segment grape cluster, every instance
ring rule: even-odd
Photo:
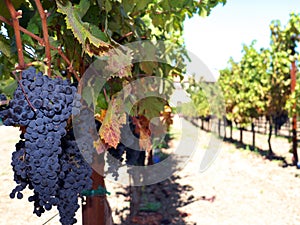
[[[0,94],[0,101],[6,101],[7,99],[5,95],[4,94]]]
[[[123,155],[126,149],[126,147],[121,143],[119,143],[116,149],[114,148],[112,148],[108,149],[107,161],[108,165],[107,174],[112,174],[112,177],[117,181],[119,176],[118,171],[119,168],[121,167],[123,159]]]
[[[139,150],[139,145],[138,141],[139,135],[135,133],[135,126],[133,122],[132,117],[127,115],[127,123],[121,130],[121,134],[122,138],[121,143],[118,144],[117,148],[112,148],[108,149],[107,161],[108,167],[106,173],[112,175],[117,182],[119,176],[118,169],[122,166],[122,162],[124,161],[123,155],[125,154],[125,158],[126,158],[125,162],[128,167],[128,173],[131,173],[132,167],[135,166],[144,166],[146,154],[146,152]]]
[[[276,128],[280,129],[282,125],[283,125],[289,120],[288,113],[285,111],[280,112],[278,115],[273,116],[273,120],[275,124]]]
[[[4,94],[0,94],[0,122],[2,117],[3,117],[2,113],[3,115],[3,110],[4,112],[6,108],[7,110],[7,98]]]
[[[94,154],[96,151],[94,147],[94,141],[96,141],[97,140],[99,136],[97,132],[101,126],[98,121],[94,119],[94,112],[88,107],[82,107],[79,114],[75,116],[74,115],[73,121],[74,131],[77,143],[82,155],[87,162],[87,163],[91,164],[93,160]]]
[[[128,164],[128,173],[132,173],[130,171],[132,170],[133,166],[144,166],[145,161],[146,153],[145,151],[136,150],[129,147],[124,146],[122,143],[119,143],[117,147],[118,148],[111,148],[107,150],[108,152],[107,159],[106,161],[108,165],[108,170],[107,168],[106,174],[111,174],[117,182],[119,175],[118,171],[121,166],[122,166],[122,162],[124,161],[123,155],[125,154],[126,159],[125,162],[127,166]]]
[[[144,166],[145,159],[146,155],[146,153],[145,151],[135,150],[130,148],[126,148],[126,164],[130,166]]]
[[[21,140],[16,145],[16,150],[12,155],[12,165],[14,172],[14,179],[17,185],[10,195],[13,199],[16,195],[19,199],[23,197],[21,191],[28,187],[34,190],[34,195],[29,197],[29,201],[34,202],[34,213],[39,216],[46,210],[51,210],[52,206],[57,206],[60,213],[62,224],[67,225],[75,223],[74,215],[78,208],[78,197],[83,189],[90,189],[92,182],[90,178],[92,170],[84,160],[77,146],[71,131],[67,136],[67,122],[71,115],[73,107],[73,113],[79,113],[80,102],[80,98],[76,93],[76,88],[71,85],[69,81],[57,78],[53,79],[36,72],[34,68],[30,68],[22,72],[22,77],[12,99],[9,103],[9,107],[1,112],[0,116],[4,121],[4,125],[12,126],[21,126],[23,132],[21,136]]]
[[[130,130],[133,136],[136,138],[134,143],[130,146],[127,146],[126,151],[126,164],[130,166],[143,166],[145,161],[145,155],[146,157],[145,151],[140,150],[138,141],[140,137],[138,136],[140,135],[135,133],[136,128],[134,122],[133,124],[133,119],[130,115],[128,118],[128,121],[130,129]]]
[[[62,138],[62,147],[64,150],[64,154],[59,158],[61,166],[62,164],[62,168],[59,173],[60,183],[60,187],[58,191],[59,200],[58,204],[58,208],[60,215],[60,222],[63,224],[72,224],[76,223],[75,214],[79,207],[78,202],[78,193],[80,193],[84,190],[92,188],[92,181],[91,179],[92,171],[91,167],[87,163],[82,156],[78,147],[75,140],[71,140],[68,138]]]

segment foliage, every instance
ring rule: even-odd
[[[209,104],[206,93],[203,89],[203,85],[201,85],[201,82],[197,82],[194,77],[189,79],[189,85],[187,89],[187,91],[190,95],[191,96],[192,104],[188,103],[186,103],[182,106],[184,110],[185,111],[181,112],[188,116],[196,116],[194,117],[201,116],[205,116],[209,114],[210,113],[210,109]],[[187,105],[191,104],[190,105],[190,106]],[[192,113],[191,115],[189,114]]]
[[[110,1],[106,0],[95,0],[67,1],[63,0],[51,1],[47,0],[41,1],[43,9],[47,10],[48,37],[43,37],[43,20],[41,20],[36,1],[21,1],[15,0],[11,2],[17,10],[22,10],[22,16],[19,20],[20,24],[28,32],[20,34],[23,46],[24,58],[26,65],[34,65],[45,71],[49,68],[47,52],[44,47],[48,38],[51,46],[51,64],[52,74],[61,77],[66,76],[75,82],[81,78],[89,65],[98,57],[107,62],[107,69],[115,70],[115,65],[121,57],[131,60],[128,54],[117,50],[120,45],[143,40],[150,40],[154,49],[158,49],[152,54],[164,57],[169,64],[157,62],[148,62],[134,63],[130,67],[122,68],[117,67],[119,71],[114,71],[114,76],[107,78],[107,84],[98,96],[96,109],[99,114],[101,109],[110,110],[114,107],[108,107],[113,96],[118,90],[114,87],[120,84],[122,86],[140,77],[140,74],[153,75],[166,78],[181,75],[184,70],[184,61],[187,57],[182,36],[183,28],[183,22],[187,17],[191,17],[196,14],[203,16],[209,15],[213,7],[220,3],[225,4],[226,0],[219,0],[193,1],[193,0],[170,2],[166,0],[143,0],[139,1],[131,0]],[[18,64],[17,50],[13,27],[4,20],[10,18],[9,11],[5,8],[2,14],[3,18],[2,30],[0,34],[0,82],[6,86],[0,86],[2,92],[11,96],[12,92],[7,83],[14,85],[6,80],[11,79],[11,73]],[[165,102],[160,102],[161,107],[154,107],[153,111],[146,113],[150,118],[155,114],[159,116],[159,108],[163,109]],[[117,139],[108,140],[108,135],[104,136],[102,131],[101,137],[111,146],[117,146]],[[148,103],[152,101],[140,101],[141,107],[150,109]],[[165,47],[157,45],[160,40],[165,41]],[[92,94],[88,91],[83,90],[83,95]],[[141,112],[135,109],[137,117]],[[118,55],[115,61],[113,55]],[[116,132],[118,125],[112,132]],[[112,122],[109,118],[105,120]]]
[[[122,125],[126,123],[126,116],[125,112],[121,112],[120,107],[123,104],[119,102],[121,100],[119,99],[113,99],[109,107],[99,132],[100,136],[106,143],[115,148],[117,148],[118,143],[119,143],[121,138],[120,129]]]
[[[269,51],[263,49],[259,52],[254,48],[255,41],[249,46],[243,45],[243,56],[240,62],[236,64],[231,58],[230,63],[230,68],[222,70],[219,83],[225,96],[224,97],[226,102],[227,116],[229,120],[234,120],[244,126],[250,123],[252,119],[264,115],[265,110],[267,103],[267,93],[270,88],[268,81],[269,74],[267,72],[267,66],[269,63]]]
[[[270,48],[266,49],[261,49],[258,51],[254,48],[255,41],[249,46],[244,45],[243,50],[243,56],[240,62],[234,62],[232,58],[229,61],[229,67],[221,71],[221,75],[219,81],[223,91],[226,104],[227,115],[228,119],[233,120],[246,125],[254,118],[261,116],[266,116],[270,119],[272,124],[279,117],[284,114],[287,110],[291,112],[292,106],[296,101],[297,96],[297,91],[291,95],[290,80],[290,74],[291,62],[299,58],[295,48],[300,36],[300,15],[292,13],[290,19],[285,27],[281,26],[280,21],[273,21],[270,26],[271,34]],[[296,91],[299,88],[297,83]]]
[[[221,3],[225,4],[226,0],[207,0],[203,1],[183,0],[171,2],[167,0],[90,0],[74,0],[70,1],[62,0],[31,0],[27,1],[13,0],[5,0],[6,7],[2,6],[0,17],[2,24],[0,34],[0,91],[11,97],[17,85],[26,84],[26,80],[22,79],[27,67],[34,66],[45,75],[45,79],[53,79],[63,83],[54,91],[67,92],[66,83],[71,86],[74,92],[76,88],[80,95],[75,95],[76,99],[73,109],[73,125],[77,118],[81,124],[79,131],[81,137],[78,148],[83,149],[80,154],[73,140],[68,150],[70,154],[61,161],[61,168],[56,169],[64,181],[59,183],[64,187],[52,186],[63,198],[72,198],[59,204],[55,201],[50,204],[50,200],[39,201],[39,196],[34,196],[35,206],[39,216],[45,207],[50,210],[52,205],[57,205],[61,213],[61,224],[72,224],[76,222],[73,217],[77,207],[77,198],[83,188],[88,188],[84,181],[78,182],[72,176],[78,172],[77,178],[82,177],[76,159],[77,155],[85,158],[89,164],[97,163],[92,152],[88,151],[95,148],[99,154],[108,149],[122,150],[121,138],[122,126],[131,119],[131,127],[139,138],[140,148],[148,151],[152,149],[150,120],[157,117],[161,118],[163,126],[157,126],[157,130],[172,123],[171,112],[167,102],[158,98],[139,99],[132,108],[130,115],[126,115],[123,110],[125,98],[133,96],[134,88],[124,88],[136,80],[141,80],[142,77],[156,76],[164,79],[161,92],[169,94],[172,87],[172,77],[181,76],[185,69],[184,60],[188,58],[182,36],[184,20],[196,14],[203,16],[209,15],[212,8]],[[62,108],[66,111],[63,118],[61,137],[69,133],[75,134],[77,129],[72,130],[71,111],[58,104],[54,107],[58,115],[48,115],[54,120],[54,128],[61,117],[59,113]],[[157,62],[135,62],[132,56],[137,53],[126,50],[125,43],[139,42]],[[143,152],[126,149],[126,163],[130,165],[144,165]],[[95,60],[101,61],[99,66],[102,72],[108,72],[109,76],[87,78],[85,72]],[[48,96],[36,95],[39,104],[35,107],[44,107],[44,100],[50,96],[54,99],[63,98],[59,102],[64,101],[64,95],[54,96],[43,91]],[[21,93],[23,101],[31,105],[30,98],[31,91],[36,87],[32,85]],[[98,120],[99,129],[98,135],[92,132],[93,127],[88,126],[95,120],[91,114]],[[71,158],[75,160],[72,168],[67,167]],[[123,90],[129,96],[116,97]],[[29,132],[31,127],[24,125],[21,129]],[[49,190],[41,188],[41,193],[49,194]],[[153,82],[148,88],[157,87],[158,83]],[[55,139],[59,146],[62,142],[60,137]],[[54,105],[54,100],[47,103],[50,108]],[[79,113],[84,117],[76,118],[75,112]],[[43,139],[38,139],[37,144],[44,144]],[[76,190],[69,194],[72,184]],[[33,165],[40,154],[33,157]],[[106,81],[104,87],[100,87],[102,80]],[[28,123],[35,124],[33,120],[28,119]],[[37,87],[37,94],[42,88]],[[68,172],[75,172],[68,177]],[[43,130],[45,137],[49,134]],[[34,114],[42,114],[34,110]],[[142,40],[149,40],[145,44]],[[87,176],[90,181],[90,172]],[[12,118],[16,116],[13,111]],[[144,52],[138,52],[141,56]],[[38,173],[33,173],[38,177]],[[18,198],[22,196],[18,193]]]

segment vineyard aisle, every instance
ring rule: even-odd
[[[220,153],[216,160],[210,168],[202,174],[194,172],[199,169],[199,164],[205,148],[208,146],[210,134],[201,131],[201,146],[187,164],[185,168],[177,174],[180,178],[176,181],[183,185],[189,184],[194,189],[182,194],[182,198],[193,195],[195,201],[183,207],[179,208],[179,211],[186,212],[187,216],[184,218],[187,224],[218,224],[226,224],[230,225],[235,224],[255,225],[262,224],[295,225],[300,224],[300,170],[296,170],[294,167],[282,168],[275,162],[271,162],[248,151],[237,150],[233,144],[224,143]],[[41,225],[57,213],[54,210],[39,218],[32,214],[32,204],[28,203],[27,199],[29,191],[23,200],[9,199],[8,195],[14,186],[13,177],[10,165],[11,155],[15,143],[18,138],[17,128],[0,126],[1,143],[0,172],[0,213],[1,217],[0,224],[10,225],[14,224],[23,225],[34,224]],[[107,189],[112,193],[108,198],[114,213],[116,209],[120,210],[128,205],[123,196],[119,195],[116,199],[116,192],[121,189],[117,184],[107,181]],[[188,126],[190,132],[194,132],[195,127],[185,120],[182,125]],[[46,225],[58,225],[58,215]],[[118,223],[119,215],[114,215],[115,222]],[[188,133],[182,138],[189,138]],[[205,200],[215,198],[212,202]],[[174,141],[172,146],[176,146],[176,141]],[[80,210],[77,217],[80,220]]]
[[[182,172],[182,183],[191,184],[194,188],[194,195],[199,198],[202,196],[209,197],[215,196],[215,201],[212,203],[205,201],[198,201],[184,207],[183,210],[191,212],[190,221],[197,221],[197,224],[249,224],[253,225],[264,224],[293,225],[300,224],[300,212],[299,208],[300,202],[300,172],[293,167],[285,168],[279,167],[277,162],[272,162],[245,150],[238,150],[233,144],[223,143],[221,151],[213,165],[205,172],[201,174],[191,174],[192,171],[199,167],[199,154],[196,155]],[[203,132],[203,140],[207,139],[207,133]]]
[[[206,224],[227,225],[237,224],[248,225],[295,225],[300,224],[300,170],[295,169],[294,167],[282,168],[276,162],[272,162],[245,150],[238,150],[233,144],[223,143],[220,153],[214,163],[208,170],[201,174],[194,172],[199,170],[200,159],[203,157],[203,149],[207,147],[210,139],[210,134],[201,131],[201,145],[182,171],[178,172],[179,178],[175,181],[183,185],[191,185],[193,189],[181,195],[183,201],[193,196],[195,201],[177,210],[187,214],[188,216],[184,218],[187,224],[208,225]],[[119,211],[129,205],[124,196],[118,195],[118,199],[113,190],[110,203],[113,210]],[[196,127],[183,119],[182,125],[189,127],[189,132],[195,132]],[[106,187],[111,190],[118,187],[109,181]],[[116,223],[121,224],[119,220],[120,212],[117,216],[113,215]],[[188,133],[182,137],[189,139]],[[215,198],[213,202],[206,201]],[[119,186],[118,191],[123,191]],[[174,142],[172,146],[177,146]]]

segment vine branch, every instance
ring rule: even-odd
[[[35,0],[36,5],[39,12],[42,23],[43,37],[44,42],[45,46],[46,62],[46,63],[48,67],[48,75],[51,76],[51,56],[50,45],[48,32],[47,21],[47,16],[46,12],[43,8],[41,3],[40,0]]]
[[[126,34],[118,39],[117,42],[119,42],[126,38],[127,37],[133,34],[132,30],[131,32],[126,33]]]
[[[19,26],[20,31],[21,31],[25,34],[26,34],[39,42],[40,45],[44,46],[44,40],[38,36],[32,33],[26,29],[21,26]],[[11,26],[13,26],[13,24],[8,20],[4,17],[0,15],[0,20],[5,23]]]
[[[72,66],[71,62],[64,53],[61,48],[61,47],[56,48],[56,47],[50,45],[50,47],[52,50],[56,50],[58,53],[63,59],[67,64],[68,66],[68,70],[73,74],[77,80],[78,81],[80,81],[80,79],[77,73]],[[45,44],[44,39],[36,35],[24,28],[20,26],[19,25],[19,30],[26,34],[35,40],[38,41],[41,46],[45,46]],[[5,23],[11,26],[13,26],[13,23],[12,23],[8,20],[2,16],[0,14],[0,20]],[[24,69],[26,65],[22,68],[21,66],[20,69]]]
[[[22,42],[21,38],[19,21],[18,19],[22,17],[22,11],[16,11],[11,1],[12,0],[5,0],[5,3],[10,13],[12,20],[12,25],[14,30],[16,42],[18,55],[18,60],[20,68],[24,69],[25,67],[25,63],[24,59]]]

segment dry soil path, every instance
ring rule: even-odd
[[[187,224],[197,224],[206,225],[210,224],[223,225],[227,224],[232,225],[238,224],[245,225],[300,225],[300,170],[291,167],[283,168],[278,165],[278,163],[263,159],[262,157],[248,151],[237,150],[234,145],[226,143],[223,144],[219,155],[209,169],[202,173],[199,172],[199,163],[207,146],[211,135],[201,131],[200,136],[201,140],[193,156],[189,161],[184,169],[178,172],[179,180],[176,181],[183,185],[186,184],[191,185],[193,190],[189,191],[197,200],[185,206],[180,207],[178,210],[187,213],[184,219]],[[0,149],[1,154],[0,161],[0,224],[7,225],[41,225],[57,213],[55,209],[39,218],[32,214],[33,207],[26,199],[29,195],[29,191],[25,194],[25,198],[21,200],[15,199],[11,200],[8,196],[14,185],[10,162],[11,154],[14,148],[14,144],[18,139],[18,131],[16,128],[0,126],[0,138],[1,142]],[[115,194],[123,188],[120,185],[107,181],[107,189],[112,193],[108,198],[114,213],[117,210],[129,206],[129,202],[122,196]],[[188,122],[182,121],[183,125],[188,127],[192,135],[196,128]],[[59,224],[57,216],[46,224],[51,225]],[[188,145],[189,134],[183,136],[187,138],[186,145],[187,148],[196,147]],[[120,215],[114,215],[115,222],[118,223]],[[203,200],[203,199],[214,197],[213,202]],[[81,213],[79,212],[77,217],[81,225]],[[276,146],[280,149],[280,141]],[[172,145],[176,147],[176,140]],[[182,193],[183,200],[186,193]]]

